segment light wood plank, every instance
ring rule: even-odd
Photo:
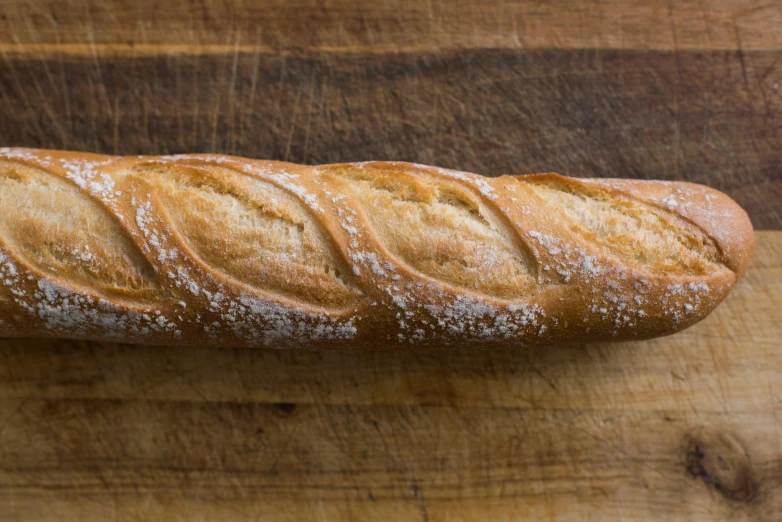
[[[702,50],[778,50],[782,44],[782,4],[757,0],[692,0],[680,1],[590,0],[579,2],[540,2],[536,0],[481,2],[470,0],[433,0],[422,2],[373,0],[345,2],[313,0],[222,1],[208,0],[196,3],[185,0],[170,1],[76,0],[69,2],[12,0],[0,3],[0,51],[29,53],[126,54],[264,52],[284,50],[344,52],[402,52],[473,48],[522,48]]]

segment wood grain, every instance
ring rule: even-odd
[[[373,159],[406,160],[492,175],[552,171],[574,176],[655,178],[701,182],[728,193],[747,210],[757,228],[782,228],[782,61],[777,53],[718,51],[684,53],[586,50],[478,50],[419,54],[339,55],[320,53],[289,57],[259,53],[187,56],[122,57],[98,56],[0,60],[0,115],[0,144],[121,154],[150,154],[188,152],[216,152],[305,163],[324,163]]]
[[[72,0],[66,3],[55,0],[7,0],[0,4],[0,50],[18,52],[65,52],[91,56],[97,53],[128,54],[191,53],[279,51],[384,52],[419,52],[482,48],[532,49],[543,48],[574,49],[703,50],[778,50],[782,44],[782,4],[760,0],[691,0],[681,1],[587,0],[576,2],[543,2],[536,0],[497,0],[483,3],[472,0],[431,0],[416,3],[408,0],[339,2],[332,0],[195,1],[115,0]]]
[[[782,500],[782,451],[778,418],[782,364],[779,348],[782,301],[782,232],[761,232],[754,264],[732,295],[706,320],[681,334],[645,342],[497,352],[298,353],[257,350],[149,347],[50,341],[5,340],[0,345],[0,518],[16,520],[145,520],[363,520],[369,518],[404,520],[508,520],[529,517],[544,520],[776,520]]]

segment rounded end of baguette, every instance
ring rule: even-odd
[[[686,216],[713,238],[724,255],[723,263],[736,273],[737,278],[742,277],[746,271],[754,253],[755,243],[753,226],[745,210],[731,198],[725,194],[714,189],[690,183],[681,183],[693,188],[702,190],[705,196],[713,196],[712,202],[714,209],[695,209],[689,212],[690,216]],[[697,195],[693,198],[693,207],[697,202]]]
[[[680,217],[696,226],[715,243],[720,252],[720,262],[736,274],[737,279],[743,276],[747,269],[753,255],[755,242],[752,224],[747,214],[742,207],[726,194],[706,186],[688,182],[640,181],[620,179],[591,179],[579,181],[612,189]]]

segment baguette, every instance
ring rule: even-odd
[[[575,179],[553,174],[490,177],[402,162],[375,162],[309,166],[207,154],[119,157],[60,151],[3,148],[0,159],[0,337],[49,337],[141,343],[357,349],[469,345],[492,347],[638,339],[674,333],[704,318],[730,291],[747,268],[755,244],[748,215],[732,199],[715,190],[691,183],[605,179]]]

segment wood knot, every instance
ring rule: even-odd
[[[687,472],[692,476],[696,478],[700,477],[709,486],[713,488],[728,500],[746,502],[753,500],[758,493],[758,484],[747,452],[743,445],[731,434],[701,427],[688,434],[685,439],[685,464]]]
[[[296,403],[278,402],[280,403],[274,403],[274,407],[278,414],[285,417],[289,416],[293,414],[297,407]]]

